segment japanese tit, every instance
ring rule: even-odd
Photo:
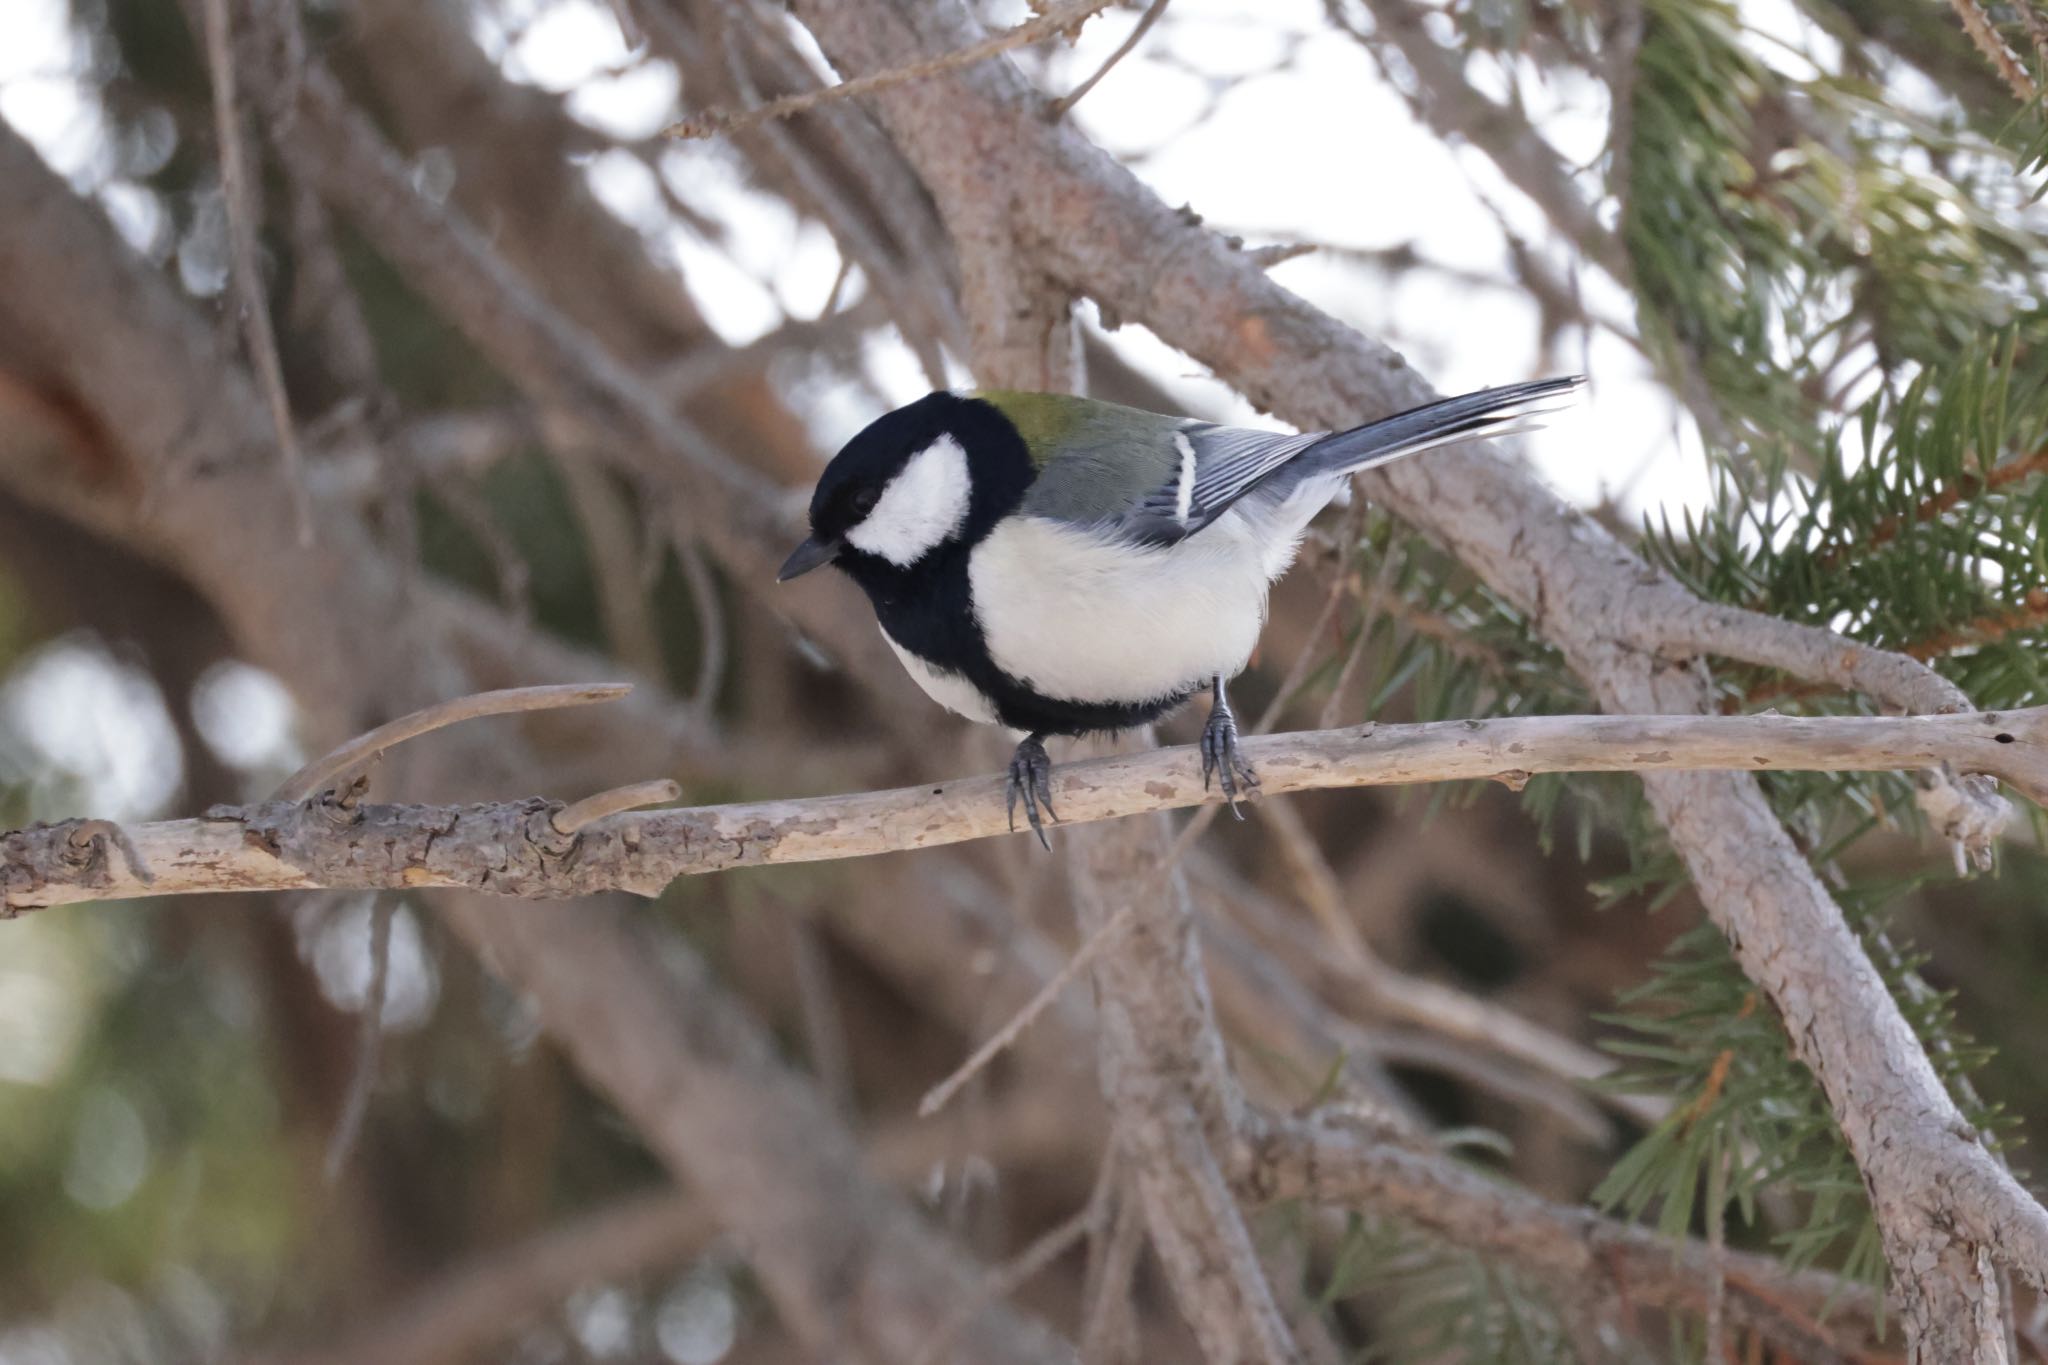
[[[1292,434],[1226,427],[1070,396],[1012,391],[936,392],[881,417],[849,441],[822,472],[809,506],[811,533],[781,567],[782,581],[834,563],[867,593],[888,643],[925,693],[959,715],[1025,732],[1008,769],[1012,827],[1019,797],[1042,843],[1041,809],[1053,818],[1046,736],[1120,731],[1149,723],[1207,686],[1213,701],[1201,745],[1205,788],[1213,776],[1232,805],[1257,779],[1240,755],[1224,682],[1245,667],[1265,620],[1268,586],[1287,570],[1310,520],[1343,489],[1352,473],[1450,443],[1520,431],[1574,397],[1584,380],[1574,377],[1520,383],[1451,398],[1345,431]]]

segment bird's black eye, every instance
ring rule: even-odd
[[[871,487],[858,489],[849,500],[849,509],[855,520],[863,519],[873,510],[879,498],[879,490]]]

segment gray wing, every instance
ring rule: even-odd
[[[1119,420],[1073,433],[1059,457],[1045,465],[1020,509],[1026,514],[1110,529],[1142,543],[1169,545],[1201,530],[1267,477],[1321,439],[1326,433],[1292,434],[1233,428],[1145,414],[1142,423],[1119,412]]]
[[[1205,528],[1264,480],[1325,437],[1326,433],[1283,433],[1191,423],[1174,433],[1178,467],[1165,483],[1145,494],[1122,521],[1135,538],[1154,543],[1172,543]]]
[[[1517,383],[1441,400],[1342,432],[1281,433],[1228,427],[1094,405],[1104,413],[1076,427],[1072,446],[1044,468],[1024,502],[1025,513],[1111,528],[1141,543],[1172,544],[1205,528],[1246,495],[1270,484],[1266,496],[1285,496],[1308,479],[1348,474],[1448,444],[1528,430],[1577,396],[1585,380],[1574,376]]]

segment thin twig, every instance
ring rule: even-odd
[[[629,810],[663,804],[679,799],[681,786],[671,779],[660,779],[617,787],[594,794],[570,805],[553,815],[550,821],[558,832],[564,835],[573,835],[598,820]]]
[[[899,202],[909,198],[908,168],[868,119],[829,118],[822,121],[827,138],[841,156],[837,163],[772,119],[761,124],[763,138],[801,193],[813,204],[843,246],[858,260],[891,314],[906,324],[902,330],[934,389],[946,387],[946,365],[939,338],[955,329],[959,321],[951,284],[933,278],[933,272],[908,263],[930,259],[941,235],[934,213]],[[759,105],[762,93],[741,45],[740,25],[726,25],[723,44],[727,70],[742,101]],[[808,68],[757,23],[745,24],[745,37],[791,84],[808,75]],[[856,167],[870,187],[871,206],[854,202],[840,185],[840,168]],[[890,230],[877,230],[870,206]]]
[[[1709,1275],[1704,1322],[1704,1361],[1717,1363],[1726,1360],[1727,1319],[1726,1240],[1726,1166],[1730,1156],[1726,1153],[1716,1153],[1708,1172],[1707,1191],[1707,1254]]]
[[[1378,966],[1378,960],[1345,907],[1343,893],[1333,870],[1295,806],[1284,799],[1272,802],[1262,809],[1268,831],[1273,835],[1301,901],[1307,907],[1330,944],[1352,969],[1363,972]]]
[[[704,111],[663,129],[663,136],[685,139],[701,138],[745,129],[766,121],[788,118],[830,101],[863,96],[972,65],[1001,54],[1072,30],[1109,5],[1114,0],[1073,0],[1053,7],[1016,26],[961,49],[903,66],[855,77],[832,86],[786,96],[747,110]]]
[[[1392,967],[1377,955],[1358,961],[1328,951],[1326,942],[1287,908],[1211,861],[1202,869],[1223,908],[1293,974],[1342,1015],[1380,1025],[1406,1025],[1428,1037],[1429,1044],[1399,1043],[1397,1034],[1380,1034],[1374,1045],[1379,1056],[1472,1074],[1477,1084],[1551,1107],[1566,1122],[1586,1126],[1556,1101],[1559,1086],[1576,1097],[1585,1085],[1613,1069],[1609,1058],[1483,997]],[[1602,1104],[1650,1128],[1666,1115],[1670,1104],[1661,1097],[1608,1091],[1598,1097]]]
[[[1153,0],[1125,39],[1097,69],[1091,76],[1065,95],[1055,99],[1048,107],[1047,116],[1055,120],[1062,118],[1106,76],[1113,68],[1136,48],[1149,30],[1163,14],[1170,0]]]
[[[588,459],[572,458],[555,462],[572,513],[581,529],[605,638],[622,665],[639,677],[662,679],[666,670],[661,645],[633,546],[634,523],[627,497],[606,471]]]
[[[697,539],[680,529],[675,549],[696,620],[700,659],[689,699],[692,708],[705,716],[714,713],[724,681],[728,658],[727,627],[718,582]]]
[[[1008,1298],[1058,1258],[1085,1240],[1095,1215],[1093,1200],[1034,1240],[1010,1261],[991,1269],[967,1300],[956,1308],[952,1317],[938,1328],[912,1359],[915,1365],[933,1365],[945,1357],[959,1334],[971,1323],[975,1313],[988,1304]]]
[[[1971,40],[2022,104],[2032,104],[2039,93],[2035,84],[2019,57],[1999,34],[1977,0],[1951,0],[1951,4]],[[2021,0],[2021,8],[2025,7],[2029,0]]]
[[[799,911],[787,917],[793,975],[809,1065],[820,1090],[838,1113],[849,1114],[855,1110],[852,1070],[842,1013],[824,941],[813,916]]]
[[[371,759],[392,747],[449,725],[476,718],[610,702],[625,696],[632,690],[631,684],[562,684],[499,690],[475,694],[434,704],[390,722],[349,741],[301,768],[283,783],[271,799],[279,801],[303,801],[328,788],[333,782],[362,768]]]
[[[231,269],[243,333],[270,412],[289,487],[300,546],[311,545],[313,534],[310,499],[304,478],[302,458],[258,262],[257,208],[238,103],[228,0],[203,0],[203,27],[212,83],[213,103],[221,171],[221,184],[230,241]]]
[[[371,907],[369,948],[371,971],[360,1018],[357,1053],[344,1105],[327,1149],[324,1165],[325,1178],[331,1183],[338,1178],[358,1138],[379,1071],[385,1000],[387,995],[391,932],[397,898],[388,894],[376,896]]]
[[[531,567],[518,546],[498,520],[484,495],[468,479],[449,472],[428,480],[436,499],[475,541],[491,563],[502,603],[522,624],[532,621]],[[417,477],[419,462],[409,451],[403,462],[410,467],[410,479],[402,472],[396,482],[402,486]],[[399,432],[384,447],[393,451],[409,449],[408,433]],[[386,499],[409,507],[411,499]]]
[[[2048,623],[2048,590],[2037,588],[2029,590],[2022,602],[2011,607],[2001,608],[1905,645],[1899,651],[1922,661],[1944,656],[1965,648],[1994,642],[2013,632],[2037,628]]]
[[[1110,1365],[1135,1359],[1135,1326],[1132,1319],[1132,1280],[1146,1242],[1146,1226],[1141,1203],[1135,1190],[1126,1189],[1117,1200],[1114,1217],[1099,1266],[1093,1267],[1080,1338],[1080,1358],[1090,1365]]]
[[[1340,581],[1359,593],[1360,613],[1356,626],[1356,639],[1341,665],[1318,719],[1319,728],[1333,728],[1356,671],[1361,667],[1384,606],[1391,603],[1405,603],[1393,586],[1406,553],[1393,553],[1397,540],[1381,558],[1369,587],[1364,586],[1350,573],[1339,573]],[[1345,554],[1355,553],[1360,532],[1350,527],[1346,539]]]
[[[1399,53],[1412,74],[1412,92],[1407,97],[1423,122],[1446,138],[1462,138],[1490,158],[1507,180],[1539,206],[1559,232],[1579,246],[1587,257],[1618,277],[1626,267],[1618,238],[1602,224],[1562,157],[1534,128],[1521,108],[1484,96],[1464,74],[1465,55],[1436,41],[1425,21],[1429,8],[1403,0],[1364,0],[1374,26],[1363,30],[1336,0],[1325,0],[1325,10],[1337,27],[1355,37],[1386,68],[1388,47]]]
[[[1612,1069],[1606,1058],[1495,1003],[1391,967],[1367,943],[1348,912],[1334,871],[1290,801],[1282,797],[1262,807],[1262,820],[1276,838],[1300,900],[1309,907],[1321,933],[1299,923],[1298,916],[1212,868],[1209,876],[1223,907],[1279,951],[1287,966],[1346,1019],[1328,1026],[1331,1042],[1347,1053],[1444,1070],[1517,1102],[1540,1105],[1586,1141],[1598,1145],[1612,1141],[1612,1125],[1583,1095],[1586,1084]],[[1657,1097],[1612,1094],[1604,1097],[1613,1108],[1646,1125],[1654,1125],[1669,1107]],[[1426,1037],[1407,1043],[1397,1029],[1352,1042],[1347,1037],[1351,1017],[1424,1029]]]
[[[1316,243],[1303,241],[1275,243],[1246,249],[1245,256],[1262,269],[1270,269],[1287,261],[1315,253],[1319,249]]]
[[[1829,547],[1815,556],[1813,563],[1817,569],[1830,569],[1851,555],[1879,547],[1897,538],[1906,527],[1924,524],[1953,509],[1966,498],[1974,498],[2048,470],[2048,445],[2026,455],[1997,464],[1982,472],[1969,471],[1919,503],[1909,514],[1887,516],[1879,520],[1865,538]]]
[[[1048,980],[1031,999],[944,1080],[930,1089],[919,1102],[919,1116],[929,1118],[944,1108],[963,1086],[1017,1040],[1100,954],[1119,937],[1132,918],[1132,906],[1123,906],[1082,943],[1061,970]]]

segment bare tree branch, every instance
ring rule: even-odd
[[[1670,1240],[1500,1184],[1411,1141],[1334,1113],[1303,1121],[1248,1115],[1244,1144],[1233,1154],[1231,1173],[1244,1197],[1263,1202],[1301,1197],[1389,1214],[1459,1246],[1499,1258],[1552,1288],[1566,1302],[1705,1311],[1713,1253],[1700,1242]],[[1729,1321],[1803,1360],[1862,1360],[1877,1345],[1878,1304],[1869,1293],[1822,1274],[1790,1275],[1770,1257],[1723,1252]]]
[[[211,811],[204,818],[136,825],[127,832],[155,881],[97,863],[90,873],[79,870],[66,823],[6,835],[7,905],[18,910],[88,900],[215,891],[443,886],[550,899],[617,889],[652,896],[677,877],[735,867],[842,858],[935,846],[1011,833],[1003,776],[985,775],[887,791],[611,816],[583,827],[573,843],[555,825],[559,806],[540,799],[457,807],[274,801]],[[1872,771],[1953,768],[1994,774],[2048,807],[2048,706],[2013,712],[1906,717],[1678,716],[1554,716],[1442,722],[1248,737],[1242,745],[1268,793],[1470,780],[1520,783],[1541,772],[1735,770]],[[1053,774],[1057,806],[1067,827],[1217,802],[1221,795],[1202,786],[1196,749],[1184,746],[1064,763]]]
[[[831,101],[868,95],[976,63],[1058,35],[1071,33],[1083,22],[1105,8],[1114,0],[1069,0],[1064,4],[1052,5],[1020,24],[952,51],[895,69],[868,73],[822,89],[787,96],[758,107],[736,111],[709,110],[682,120],[663,131],[667,137],[701,138],[799,114]]]
[[[2038,94],[2035,84],[2018,56],[1997,32],[1978,0],[1951,0],[1951,4],[1971,40],[2022,105],[2032,104]],[[2030,0],[2021,0],[2023,10]]]

